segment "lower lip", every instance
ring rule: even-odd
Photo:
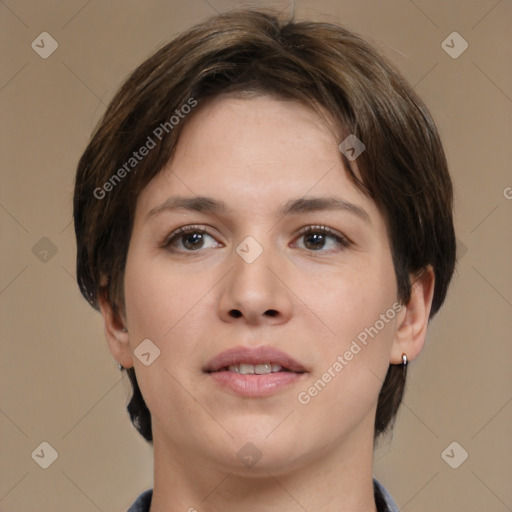
[[[244,375],[229,371],[217,371],[209,374],[214,380],[222,386],[243,397],[265,397],[270,396],[299,381],[304,375],[303,373],[287,372],[277,372],[259,375],[255,374]]]

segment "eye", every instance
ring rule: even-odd
[[[167,237],[161,245],[162,247],[167,248],[172,251],[181,252],[179,251],[188,252],[195,251],[206,248],[217,247],[221,245],[211,236],[207,233],[205,227],[191,225],[182,227],[176,230]],[[212,242],[205,246],[209,238]]]
[[[321,252],[328,252],[337,248],[345,248],[351,245],[351,242],[345,237],[339,233],[325,226],[308,226],[300,230],[298,241],[299,240],[304,240],[304,249],[317,252],[326,249]]]

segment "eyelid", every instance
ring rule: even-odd
[[[189,233],[193,233],[206,234],[213,238],[215,238],[214,234],[209,233],[207,228],[203,225],[185,225],[187,226],[182,226],[174,230],[170,234],[166,235],[159,245],[161,248],[165,248],[169,246],[172,240],[177,238],[181,235],[184,235]]]
[[[353,245],[353,242],[345,235],[327,226],[323,225],[311,225],[301,228],[299,231],[296,238],[302,236],[311,232],[313,233],[317,233],[319,232],[330,236],[336,239],[338,243],[344,247],[347,247]]]

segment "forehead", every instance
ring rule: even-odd
[[[376,214],[374,203],[358,189],[344,166],[338,146],[339,142],[334,124],[327,114],[323,117],[300,102],[263,95],[247,98],[220,96],[201,106],[186,120],[172,160],[141,192],[137,207],[139,215],[145,215],[172,195],[213,197],[226,204],[229,209],[239,213],[269,212],[288,202],[290,198],[336,196],[352,203],[357,203]]]

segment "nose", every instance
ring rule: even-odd
[[[292,293],[286,284],[285,257],[267,245],[255,260],[245,259],[234,250],[229,262],[234,266],[223,281],[219,303],[219,314],[223,321],[230,322],[240,322],[252,325],[278,325],[288,321],[292,313]]]

